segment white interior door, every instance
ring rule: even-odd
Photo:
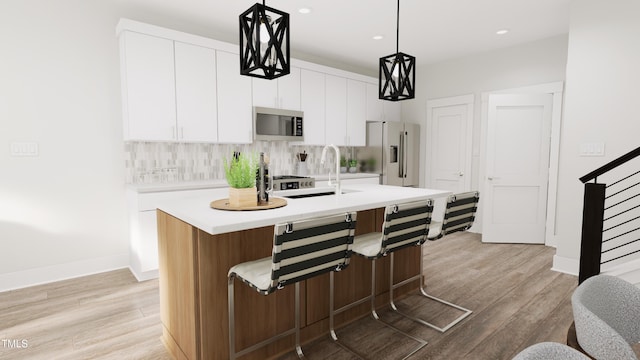
[[[484,189],[481,193],[483,207],[482,242],[545,244],[545,231],[552,110],[552,94],[494,94],[489,96],[486,161],[486,179]]]
[[[456,193],[468,191],[470,187],[469,153],[471,148],[471,143],[467,136],[468,131],[472,125],[472,119],[468,114],[468,104],[437,107],[432,108],[431,137],[432,150],[430,157],[431,170],[429,176],[429,187],[437,189],[448,190]]]
[[[427,147],[426,184],[428,188],[446,190],[457,193],[471,190],[472,135],[473,125],[473,113],[474,95],[461,96],[427,101]],[[433,215],[434,220],[441,221],[445,210],[445,199],[438,199],[435,204]]]

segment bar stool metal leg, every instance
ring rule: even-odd
[[[370,300],[371,314],[373,319],[403,335],[417,342],[418,346],[405,356],[403,359],[406,359],[428,344],[423,340],[406,333],[392,325],[382,321],[377,313],[375,304],[376,288],[375,283],[376,265],[376,259],[372,259],[371,264],[371,269],[372,273],[371,280],[371,293],[370,295],[335,310],[334,297],[334,287],[335,281],[333,272],[330,273],[330,334],[332,339],[338,343],[341,347],[354,354],[359,356],[357,353],[345,345],[339,342],[334,326],[334,315],[342,312]]]
[[[394,285],[393,280],[394,258],[394,254],[391,252],[390,263],[390,307],[399,314],[405,317],[444,333],[449,329],[470,315],[472,311],[455,304],[446,301],[428,294],[424,288],[424,269],[422,255],[422,248],[421,246],[420,267],[420,274],[412,277]],[[420,295],[454,308],[463,312],[464,313],[444,327],[440,327],[424,320],[407,314],[400,311],[395,304],[393,296],[393,290],[398,287],[417,279],[421,280],[419,287],[420,291]]]
[[[236,353],[235,348],[235,323],[234,300],[234,277],[229,277],[228,284],[228,302],[229,324],[229,358],[233,360],[240,356],[244,355],[262,347],[274,341],[285,337],[295,333],[295,343],[296,353],[300,359],[305,357],[301,347],[300,338],[300,299],[299,282],[295,282],[295,329],[291,329],[259,343],[251,346],[241,351]]]

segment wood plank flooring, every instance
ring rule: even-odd
[[[519,351],[532,344],[544,341],[564,342],[572,319],[570,297],[577,284],[577,277],[550,271],[554,249],[538,245],[500,244],[482,244],[478,234],[463,233],[425,244],[424,255],[427,289],[430,294],[473,310],[473,315],[443,334],[404,318],[386,308],[378,310],[381,318],[406,333],[429,342],[409,359],[510,359]],[[159,308],[158,281],[154,280],[138,283],[127,269],[8,292],[0,293],[0,359],[171,359],[160,341],[161,331]],[[308,359],[355,359],[359,356],[374,359],[400,359],[417,346],[417,342],[370,318],[365,317],[337,331],[341,344],[334,343],[326,336],[303,346]],[[416,314],[440,326],[458,316],[459,312],[417,295],[411,295],[395,303],[402,310]],[[280,358],[288,360],[297,358],[290,352]]]

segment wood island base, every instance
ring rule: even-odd
[[[175,359],[193,360],[228,359],[227,273],[229,268],[239,263],[270,256],[273,243],[273,225],[227,233],[212,235],[157,209],[159,252],[159,278],[161,317],[163,328],[162,342]],[[249,287],[236,283],[236,349],[242,349],[294,326],[294,286],[288,286],[267,296],[260,295]],[[303,344],[322,336],[329,336],[329,274],[320,276],[301,282],[301,339]],[[348,267],[335,275],[335,304],[337,308],[368,295],[370,291],[371,261],[354,254]],[[418,246],[395,252],[395,283],[419,274],[421,250]],[[388,304],[389,257],[376,260],[376,305],[380,307]],[[356,235],[381,230],[384,208],[358,211]],[[249,354],[244,359],[264,359],[274,357],[295,349],[292,335]],[[369,314],[369,303],[365,302],[336,316],[336,328]],[[419,283],[418,279],[394,291],[398,296],[417,290]]]

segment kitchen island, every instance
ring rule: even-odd
[[[357,210],[356,235],[380,230],[385,206],[404,202],[443,197],[450,193],[446,191],[367,184],[344,186],[343,194],[291,199],[287,199],[287,207],[258,211],[223,211],[210,208],[211,201],[227,197],[227,189],[216,190],[207,197],[195,196],[164,203],[158,207],[158,240],[161,313],[164,344],[176,359],[228,359],[227,273],[229,268],[239,263],[271,256],[274,224]],[[290,286],[265,297],[247,286],[236,286],[236,349],[242,349],[294,326],[294,287]],[[329,284],[328,274],[301,282],[301,322],[303,343],[323,335],[328,336]],[[353,255],[350,265],[344,270],[336,274],[336,308],[368,295],[370,291],[371,266],[369,261]],[[396,256],[395,282],[399,282],[418,273],[421,249],[415,247],[397,251]],[[381,306],[388,302],[388,288],[389,260],[384,258],[378,261],[376,269],[376,304]],[[294,337],[288,337],[249,354],[245,358],[264,359],[293,349]],[[336,316],[337,327],[368,314],[369,304],[364,303]],[[419,287],[416,280],[393,292],[400,296]]]

